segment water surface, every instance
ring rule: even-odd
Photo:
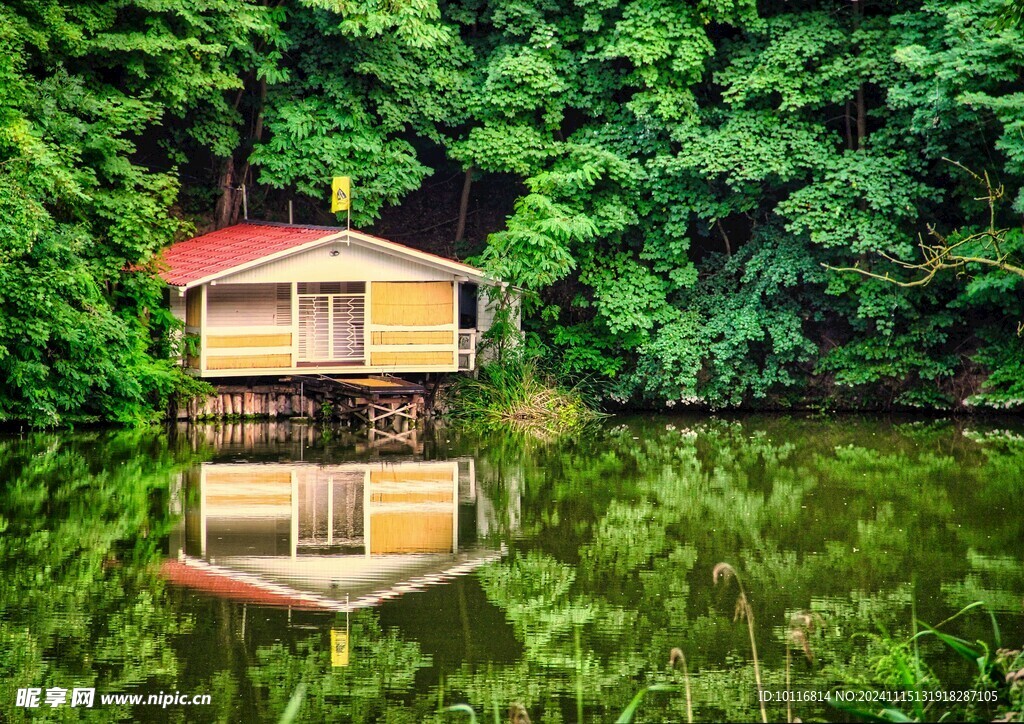
[[[306,685],[300,721],[465,721],[465,713],[435,713],[452,704],[469,703],[485,721],[506,720],[509,704],[521,703],[535,722],[612,721],[645,684],[683,682],[666,664],[673,646],[686,655],[696,720],[758,718],[747,624],[735,619],[737,582],[711,583],[714,566],[725,561],[739,572],[752,610],[765,689],[784,690],[788,657],[793,690],[866,685],[880,638],[909,636],[914,618],[936,624],[975,600],[987,601],[1006,644],[1023,643],[1024,436],[1010,425],[900,420],[757,418],[616,418],[588,433],[559,441],[509,433],[474,434],[441,428],[385,443],[308,427],[261,424],[118,433],[72,433],[0,439],[0,718],[27,719],[26,709],[14,706],[19,688],[92,687],[99,693],[209,693],[208,706],[41,707],[31,718],[181,721],[276,721],[301,683]],[[648,694],[637,720],[680,720],[686,715],[682,689]],[[923,651],[942,681],[970,680],[958,661],[934,641]],[[950,630],[970,640],[993,638],[991,619],[977,610],[950,624]],[[804,719],[841,716],[822,704],[797,704],[793,714]],[[768,715],[785,722],[785,705],[774,704]]]

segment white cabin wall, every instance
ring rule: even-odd
[[[186,320],[186,311],[185,296],[179,293],[175,288],[169,289],[169,308],[172,315],[178,320],[184,324]]]
[[[478,347],[483,340],[484,334],[492,328],[501,298],[496,296],[492,298],[488,293],[488,289],[481,287],[477,299],[477,341]],[[498,295],[510,295],[511,303],[513,307],[510,320],[517,331],[521,331],[521,296],[514,291],[499,292],[495,291]],[[493,346],[488,346],[476,357],[476,366],[493,361],[495,357]],[[511,340],[512,345],[516,344],[517,340]]]
[[[169,288],[168,293],[169,309],[173,317],[179,321],[184,326],[186,322],[186,300],[184,294],[179,294],[178,290],[174,288]],[[176,364],[181,364],[181,344],[184,334],[184,329],[182,328],[173,331],[170,336],[173,351],[171,358]]]
[[[275,282],[394,281],[451,281],[454,274],[415,261],[384,254],[379,250],[362,246],[354,240],[351,245],[341,242],[333,242],[310,250],[272,261],[221,279],[220,284],[244,284]]]
[[[500,300],[489,296],[489,290],[481,286],[477,299],[477,329],[481,335],[493,326]],[[512,319],[515,329],[521,330],[521,300],[518,294],[512,292],[511,303],[513,304]],[[498,292],[503,295],[510,292]]]
[[[480,287],[478,292],[477,301],[477,328],[480,334],[482,334],[490,329],[493,323],[495,312],[495,303],[488,298],[488,291],[485,287]]]

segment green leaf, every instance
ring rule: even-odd
[[[636,693],[630,702],[617,719],[615,724],[630,724],[643,698],[648,692],[673,691],[677,691],[681,688],[673,685],[661,684],[653,684],[645,687]]]

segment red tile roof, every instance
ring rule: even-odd
[[[277,590],[272,586],[262,587],[246,581],[232,578],[219,571],[214,571],[187,565],[179,561],[165,560],[160,571],[163,578],[173,584],[194,589],[221,598],[262,605],[288,607],[303,609],[320,609],[324,608],[316,598],[307,596],[291,595],[287,589]]]
[[[162,253],[166,267],[159,275],[168,283],[175,286],[185,286],[190,283],[264,257],[300,246],[337,233],[343,230],[333,228],[246,222],[205,234],[174,244]]]
[[[162,257],[165,266],[159,274],[169,285],[183,287],[197,281],[280,252],[284,252],[344,231],[335,227],[293,225],[270,222],[245,222],[195,237],[175,244],[164,250]],[[482,272],[469,265],[415,249],[352,229],[353,233],[370,241],[382,250],[394,252],[406,251],[436,259],[446,265],[454,265],[467,273],[480,276]]]

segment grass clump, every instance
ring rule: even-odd
[[[557,434],[575,431],[604,415],[591,404],[580,387],[564,387],[540,370],[536,360],[526,358],[492,363],[480,368],[478,378],[465,377],[457,381],[451,392],[449,415],[452,420],[492,427],[512,427],[533,432]]]

